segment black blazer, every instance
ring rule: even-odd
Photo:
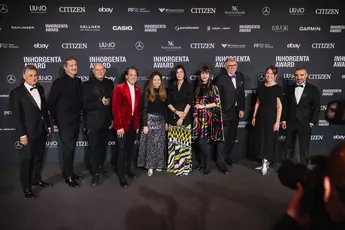
[[[67,128],[71,126],[78,126],[81,120],[82,100],[81,84],[81,80],[77,77],[73,78],[69,77],[65,72],[64,75],[58,78],[53,82],[48,98],[47,104],[52,117],[55,121],[59,128]]]
[[[229,75],[227,74],[223,74],[219,75],[214,79],[214,83],[218,88],[219,90],[222,109],[223,111],[227,111],[235,108],[236,101],[237,102],[237,106],[239,111],[244,111],[245,109],[245,103],[244,82],[244,77],[242,73],[237,71],[236,72],[236,90],[233,83]]]
[[[306,120],[310,123],[315,124],[317,123],[318,117],[320,110],[320,93],[317,87],[309,83],[306,83],[305,87],[302,94],[301,98],[298,104],[297,103],[295,95],[295,84],[287,86],[285,89],[283,104],[283,110],[282,121],[288,122],[292,119],[302,120]]]
[[[94,77],[91,77],[90,80],[82,84],[83,111],[84,116],[86,121],[84,124],[88,130],[95,129],[99,129],[105,126],[105,125],[110,126],[112,122],[112,113],[111,106],[112,104],[110,100],[109,106],[103,105],[102,101],[103,95],[107,98],[111,98],[114,87],[113,83],[111,80],[104,78],[101,82]],[[100,85],[98,84],[102,84],[102,88]]]
[[[31,139],[38,136],[42,135],[42,132],[47,132],[48,127],[51,128],[51,122],[49,116],[43,87],[37,84],[37,89],[39,93],[41,100],[41,110],[38,106],[34,99],[26,88],[23,82],[22,84],[11,91],[10,96],[10,103],[17,133],[20,137],[26,135]]]

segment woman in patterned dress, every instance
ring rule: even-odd
[[[193,92],[192,85],[187,81],[185,68],[181,65],[177,65],[174,69],[173,80],[168,89],[168,122],[169,126],[168,133],[168,167],[167,171],[173,173],[177,176],[181,176],[188,175],[192,168],[191,141],[191,115],[190,111],[193,101]]]
[[[152,176],[154,168],[158,171],[166,168],[166,159],[165,155],[166,149],[166,131],[168,127],[167,123],[167,111],[166,106],[167,96],[166,91],[163,85],[163,81],[161,73],[154,71],[151,75],[144,97],[143,114],[142,112],[143,122],[143,129],[141,134],[137,166],[148,169],[148,176]]]
[[[201,164],[201,168],[203,169],[203,173],[206,175],[210,173],[210,162],[212,150],[213,150],[212,145],[215,142],[220,141],[224,141],[223,133],[222,118],[221,109],[221,105],[218,88],[212,84],[211,73],[210,69],[205,65],[200,71],[200,75],[198,78],[198,84],[195,91],[194,95],[194,99],[193,106],[194,104],[193,117],[192,140],[195,141],[199,149]]]

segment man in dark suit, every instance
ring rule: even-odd
[[[95,186],[99,184],[100,174],[104,175],[108,172],[104,169],[104,164],[106,156],[107,146],[109,139],[109,128],[111,128],[112,121],[111,98],[114,86],[112,81],[105,78],[105,73],[106,71],[102,63],[96,63],[93,68],[93,76],[91,76],[90,80],[86,82],[82,85],[83,101],[83,110],[86,121],[86,125],[89,147],[88,151],[86,152],[85,163],[86,167],[90,170],[93,176],[91,184]]]
[[[131,167],[133,147],[136,139],[136,135],[139,133],[141,112],[141,88],[135,84],[138,77],[138,70],[134,67],[130,67],[126,69],[126,81],[116,86],[113,92],[112,103],[113,123],[113,127],[117,134],[118,156],[118,175],[121,187],[129,187],[126,179],[126,175],[134,180],[137,176],[131,171]]]
[[[73,161],[76,144],[79,134],[79,127],[81,119],[82,99],[81,84],[81,80],[76,77],[78,69],[76,58],[70,57],[65,59],[63,66],[65,71],[62,76],[55,80],[52,85],[48,98],[48,106],[51,114],[59,130],[60,138],[62,143],[63,165],[63,175],[67,184],[72,187],[78,187],[79,185],[77,181],[83,178],[74,174],[73,171]]]
[[[295,84],[287,86],[285,89],[283,104],[282,129],[287,129],[286,156],[287,158],[291,158],[295,157],[294,148],[295,150],[295,143],[297,135],[299,139],[300,159],[301,162],[306,164],[309,150],[309,143],[311,135],[311,129],[317,122],[320,109],[320,93],[317,87],[311,84],[306,82],[307,76],[307,70],[304,68],[297,68],[294,74]]]
[[[225,141],[217,143],[217,151],[219,158],[225,157],[225,161],[229,166],[233,166],[233,161],[231,152],[236,140],[239,118],[243,118],[244,114],[245,105],[244,82],[244,77],[242,73],[237,71],[237,62],[235,58],[229,57],[225,62],[226,74],[222,74],[216,77],[214,81],[219,90],[221,102],[223,119],[223,130]],[[226,174],[229,172],[221,170]]]
[[[51,135],[51,123],[50,121],[43,87],[37,84],[38,80],[38,73],[36,67],[32,65],[27,65],[24,69],[23,74],[25,82],[10,92],[10,103],[15,123],[16,129],[20,142],[24,146],[20,149],[21,171],[21,181],[24,194],[26,198],[35,198],[35,197],[31,189],[32,185],[44,187],[49,187],[53,185],[42,181],[41,174],[45,148],[46,142],[47,134]]]

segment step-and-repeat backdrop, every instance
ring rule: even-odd
[[[162,73],[167,85],[174,65],[181,64],[185,66],[190,82],[195,81],[197,71],[203,64],[212,67],[214,77],[221,72],[225,59],[229,56],[234,56],[239,63],[238,68],[245,76],[245,90],[247,105],[244,118],[240,121],[237,142],[235,149],[238,159],[250,153],[251,133],[252,129],[250,122],[257,85],[263,82],[265,68],[272,64],[278,67],[279,74],[277,80],[283,86],[292,83],[294,68],[304,66],[309,72],[308,81],[318,86],[321,93],[321,110],[318,125],[313,128],[310,146],[310,154],[326,154],[334,144],[345,138],[344,127],[329,124],[324,118],[324,112],[328,101],[343,97],[345,88],[345,8],[341,8],[340,1],[323,4],[281,3],[271,4],[261,0],[252,5],[248,0],[236,4],[226,1],[222,3],[213,2],[196,4],[164,3],[157,4],[141,3],[101,3],[65,4],[61,3],[37,4],[0,3],[0,99],[0,162],[16,162],[16,149],[23,148],[15,137],[15,127],[11,121],[12,113],[8,104],[10,91],[22,83],[22,70],[25,65],[32,64],[39,69],[39,80],[48,95],[52,82],[61,75],[63,59],[70,55],[76,57],[79,67],[78,76],[83,82],[88,81],[91,70],[95,62],[102,62],[106,68],[106,76],[117,84],[123,80],[123,72],[127,66],[136,66],[139,70],[138,84],[144,88],[152,71],[157,70]],[[46,143],[48,161],[59,161],[58,153],[60,142],[56,126],[53,135]],[[76,161],[81,160],[88,144],[81,131],[76,152]],[[283,144],[285,140],[284,132],[281,132],[279,138]],[[109,145],[115,147],[114,137],[110,138]]]

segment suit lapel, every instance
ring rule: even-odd
[[[31,103],[38,109],[40,110],[36,102],[32,96],[26,88],[24,84],[22,84],[22,90],[24,93],[24,95],[26,95]],[[42,94],[40,93],[39,93],[40,95]],[[42,102],[42,99],[41,100]]]
[[[301,101],[305,99],[307,95],[307,91],[309,87],[307,83],[306,82],[305,88],[303,90],[300,101],[298,102],[301,103]]]
[[[138,87],[137,85],[134,86],[135,92],[135,102],[134,111],[136,107],[137,108],[139,101],[139,97],[141,96],[139,92]]]
[[[234,85],[232,81],[232,79],[227,72],[225,76],[227,79],[227,80],[231,86],[232,90],[236,91],[234,90],[236,90]],[[237,83],[237,78],[236,80],[236,85]]]
[[[127,98],[129,102],[130,108],[132,108],[132,101],[129,87],[127,82],[125,82],[124,85],[124,89],[125,95]]]
[[[295,88],[293,85],[291,91],[294,104],[297,105],[298,104],[297,101],[295,93]]]

